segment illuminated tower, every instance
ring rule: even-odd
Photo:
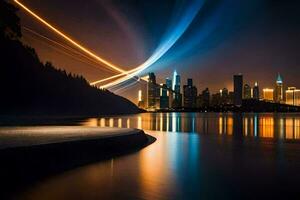
[[[253,99],[259,100],[259,94],[260,96],[259,92],[259,89],[258,82],[255,82],[253,89]]]
[[[172,89],[175,90],[176,80],[177,75],[177,71],[175,70],[173,73],[173,78]]]
[[[275,102],[279,103],[282,102],[283,102],[283,83],[282,78],[278,72],[278,75],[276,80],[275,95],[275,100],[274,98]]]
[[[243,88],[243,75],[241,74],[237,74],[239,75],[234,75],[233,80],[234,78],[234,105],[239,106],[243,105],[242,104]]]

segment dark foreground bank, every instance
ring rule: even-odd
[[[1,193],[1,199],[6,199],[15,193],[20,191],[42,179],[51,175],[70,169],[94,162],[103,160],[129,153],[138,150],[155,141],[155,138],[147,135],[141,130],[135,129],[111,129],[107,128],[103,131],[99,128],[92,128],[78,127],[73,130],[78,132],[72,132],[72,127],[25,127],[25,129],[19,128],[15,131],[16,135],[12,136],[8,136],[10,132],[14,132],[13,128],[8,128],[3,133],[1,132],[0,153],[1,164],[0,169]],[[68,129],[64,135],[60,135],[64,133],[64,128]],[[87,128],[87,132],[83,131]]]

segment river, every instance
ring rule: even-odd
[[[29,187],[21,193],[16,195],[16,199],[151,199],[248,199],[277,198],[286,199],[299,194],[300,172],[300,114],[291,114],[269,113],[257,114],[253,113],[245,114],[219,113],[144,113],[136,115],[107,117],[84,119],[77,123],[82,126],[121,127],[139,128],[158,139],[154,143],[136,152],[83,166],[48,177]]]

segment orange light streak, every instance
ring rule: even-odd
[[[96,54],[84,47],[80,44],[72,39],[64,33],[43,19],[28,8],[17,0],[15,0],[13,1],[26,11],[39,21],[58,34],[71,43],[75,46],[80,49],[86,53],[90,56],[94,58],[107,66],[117,71],[122,73],[127,74],[127,72],[108,61],[96,55]]]

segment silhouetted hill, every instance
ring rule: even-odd
[[[0,87],[1,94],[0,103],[0,114],[85,114],[89,115],[102,114],[112,114],[133,113],[138,112],[138,108],[128,100],[107,91],[100,90],[90,86],[86,80],[82,77],[70,75],[63,71],[55,69],[50,63],[42,64],[39,60],[36,54],[32,48],[24,47],[18,40],[2,40],[0,48],[1,52]]]
[[[135,113],[139,111],[137,107],[130,101],[122,97],[116,95],[106,90],[101,90],[90,86],[88,82],[82,77],[68,74],[64,71],[54,68],[51,63],[42,64],[33,48],[25,46],[19,41],[21,35],[19,18],[15,15],[16,9],[10,4],[0,0],[0,52],[1,56],[0,63],[0,114],[30,115],[29,114],[53,115],[61,114],[66,115],[88,115],[111,114],[120,114]]]

